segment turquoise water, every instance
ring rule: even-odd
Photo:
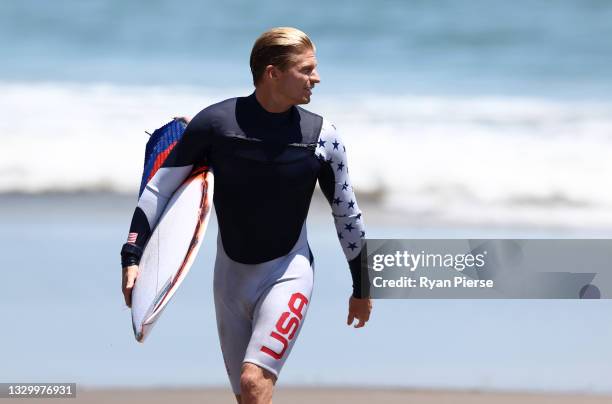
[[[264,30],[273,26],[296,26],[309,33],[318,45],[321,73],[327,88],[358,92],[365,89],[395,92],[481,93],[548,94],[608,97],[612,88],[612,4],[604,0],[560,0],[553,3],[544,0],[494,1],[439,0],[435,1],[345,1],[275,2],[270,0],[221,2],[192,0],[177,3],[170,1],[120,1],[94,0],[85,2],[74,0],[43,2],[32,0],[11,0],[0,3],[0,46],[3,50],[0,80],[109,81],[119,83],[177,83],[206,86],[249,86],[248,55],[254,39]]]
[[[132,199],[100,195],[92,197],[2,198],[0,202],[0,262],[3,290],[0,307],[2,322],[0,381],[74,381],[85,386],[196,386],[227,385],[216,332],[211,289],[216,223],[212,223],[198,258],[190,274],[144,345],[137,344],[133,337],[129,312],[124,306],[120,288],[119,247],[124,238],[132,207]],[[612,352],[608,347],[612,336],[611,301],[441,301],[375,300],[372,319],[365,329],[355,330],[345,326],[350,278],[327,210],[314,210],[309,221],[309,237],[316,263],[315,290],[305,326],[282,374],[281,385],[383,385],[417,387],[611,392]],[[421,229],[372,224],[367,227],[371,237],[443,237],[464,235],[481,236],[494,233],[483,229]],[[524,235],[496,230],[496,236]]]

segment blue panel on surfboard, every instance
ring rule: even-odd
[[[147,183],[154,175],[166,159],[173,148],[183,135],[187,125],[184,121],[175,119],[159,128],[154,131],[146,145],[143,174],[139,191],[139,197],[141,196]]]

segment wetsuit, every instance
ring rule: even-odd
[[[250,96],[229,99],[213,105],[199,112],[189,124],[181,140],[175,145],[163,165],[148,182],[141,195],[131,223],[129,239],[122,249],[122,265],[138,264],[142,251],[169,198],[196,165],[205,164],[211,166],[215,176],[214,202],[219,226],[217,254],[215,265],[214,290],[218,330],[225,362],[234,393],[240,394],[240,369],[244,361],[254,363],[278,375],[297,337],[309,304],[313,281],[313,257],[307,242],[306,217],[317,180],[331,207],[339,240],[349,264],[353,281],[353,296],[362,297],[362,286],[360,270],[364,231],[362,217],[349,180],[345,146],[334,125],[320,116],[295,106],[282,113],[270,113],[260,106],[253,92]]]

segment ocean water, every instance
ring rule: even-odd
[[[59,0],[51,2],[8,0],[0,2],[0,284],[4,292],[0,296],[0,381],[75,381],[88,386],[227,385],[216,334],[210,289],[214,222],[196,265],[146,345],[136,345],[120,291],[119,249],[125,238],[139,183],[146,134],[176,115],[193,115],[211,103],[252,92],[248,56],[255,37],[269,27],[291,25],[305,30],[316,43],[322,81],[307,108],[335,122],[347,142],[352,181],[361,198],[370,238],[452,237],[609,237],[612,233],[612,96],[612,3],[606,0],[493,0],[260,2]],[[420,387],[612,392],[610,304],[606,301],[376,301],[372,323],[359,332],[344,326],[349,277],[325,204],[312,210],[309,231],[317,266],[315,294],[306,324],[280,382],[301,385],[384,385]]]
[[[611,228],[612,224],[612,188],[605,186],[612,173],[612,97],[612,3],[603,0],[517,1],[418,1],[348,2],[270,3],[185,1],[179,6],[172,2],[69,1],[41,2],[27,1],[4,1],[0,6],[0,46],[4,52],[0,73],[0,193],[95,190],[129,193],[137,184],[146,134],[176,115],[193,115],[211,103],[252,92],[248,60],[250,48],[257,35],[270,26],[293,25],[308,31],[317,45],[322,82],[315,90],[310,109],[335,122],[348,143],[353,182],[358,190],[382,195],[380,208],[446,225],[525,225]]]
[[[224,87],[249,84],[248,55],[254,39],[265,29],[275,26],[296,26],[310,34],[318,46],[321,73],[326,86],[357,92],[364,88],[378,92],[383,89],[401,93],[407,91],[471,93],[486,91],[523,94],[554,93],[608,96],[612,87],[611,62],[612,6],[607,0],[559,0],[552,4],[546,0],[490,1],[441,0],[431,1],[334,1],[313,0],[307,4],[291,1],[281,3],[265,0],[255,3],[244,1],[223,2],[188,0],[179,5],[169,0],[150,1],[66,0],[43,2],[32,0],[6,0],[0,6],[0,44],[4,53],[0,76],[12,81],[47,80],[160,84],[167,83]]]

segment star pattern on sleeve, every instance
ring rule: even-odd
[[[326,189],[333,190],[333,195],[329,196],[333,216],[338,238],[348,262],[358,256],[364,244],[365,231],[361,213],[348,175],[346,148],[342,138],[333,124],[325,121],[321,130],[320,138],[317,142],[316,155],[320,162],[327,166],[325,170],[330,170],[332,175],[325,177],[327,181],[333,181],[333,184],[326,184]]]

